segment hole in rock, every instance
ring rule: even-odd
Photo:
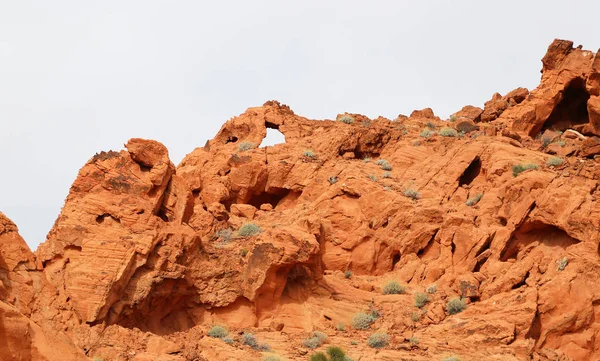
[[[539,247],[543,247],[550,251],[555,249],[560,252],[572,245],[579,243],[579,240],[569,236],[566,232],[555,226],[542,223],[537,221],[525,223],[518,228],[513,234],[502,251],[499,259],[504,262],[510,259],[516,260],[521,252],[526,252],[533,248]]]
[[[109,218],[114,221],[118,223],[120,223],[120,220],[117,218],[107,213],[105,213],[96,217],[96,223],[99,224],[103,224],[106,218]]]
[[[293,202],[301,196],[302,191],[293,191],[288,189],[272,187],[273,188],[269,188],[269,192],[263,192],[252,196],[248,203],[249,204],[259,209],[262,204],[269,204],[273,206],[273,208],[277,207],[281,203]]]
[[[526,336],[526,338],[530,338],[536,340],[534,341],[538,341],[541,335],[542,326],[540,317],[539,312],[537,310],[531,326]]]
[[[225,144],[230,143],[234,143],[238,141],[238,137],[234,136],[230,136],[232,135],[228,136],[226,141]]]
[[[587,102],[590,97],[585,88],[585,83],[584,79],[576,78],[568,85],[563,94],[562,100],[556,105],[551,114],[545,122],[541,131],[548,129],[563,131],[576,125],[585,124],[589,122],[589,117],[587,109]]]
[[[296,265],[289,271],[284,289],[282,293],[282,298],[288,298],[292,300],[303,302],[311,295],[311,289],[310,285],[313,281],[311,276],[312,274],[311,270],[307,267],[303,265]]]
[[[392,256],[392,265],[391,270],[393,271],[397,263],[400,261],[401,257],[400,253],[399,252],[395,252]]]
[[[482,257],[482,258],[478,260],[473,270],[474,274],[476,272],[480,272],[481,268],[485,263],[487,261],[488,257]]]
[[[479,158],[480,157],[476,157],[465,170],[459,179],[459,187],[463,185],[467,185],[471,184],[476,177],[480,174],[481,170],[481,162]]]
[[[266,130],[266,135],[259,146],[260,148],[268,146],[272,146],[285,143],[285,135],[279,130],[279,126],[275,124],[269,122],[265,122]]]
[[[503,226],[507,226],[507,219],[504,217],[499,217],[498,219],[501,225]]]
[[[529,277],[529,270],[525,275],[523,279],[519,282],[517,284],[513,285],[511,289],[516,289],[526,285],[527,278]]]

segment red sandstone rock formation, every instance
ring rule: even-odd
[[[594,53],[573,48],[571,42],[556,40],[544,58],[541,85],[530,93],[521,87],[503,97],[497,94],[483,108],[465,107],[446,123],[426,108],[393,121],[354,114],[338,115],[338,121],[314,121],[295,115],[290,108],[272,100],[227,122],[213,139],[191,152],[176,168],[159,142],[132,138],[122,151],[98,153],[82,168],[47,239],[34,254],[29,251],[13,223],[0,213],[0,360],[129,360],[133,361],[256,360],[274,353],[283,360],[307,360],[310,352],[301,342],[317,329],[329,335],[326,345],[339,345],[355,360],[441,360],[452,355],[464,360],[594,360],[600,358],[600,250],[598,193],[600,136],[600,63]],[[376,310],[379,316],[367,330],[355,330],[350,324],[356,312]],[[259,148],[268,127],[285,134],[285,144]],[[389,334],[390,345],[378,351],[367,346],[367,338],[375,331]],[[244,331],[271,345],[271,352],[255,350],[241,342]],[[213,324],[228,327],[231,344],[206,335]],[[383,286],[392,279],[406,285],[406,294],[382,294]],[[423,308],[414,306],[414,296],[435,284],[436,288]],[[462,313],[450,314],[447,304],[452,297],[461,297],[468,307]],[[238,232],[252,223],[255,233]]]

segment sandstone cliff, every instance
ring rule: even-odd
[[[130,139],[123,150],[97,153],[81,170],[45,243],[33,254],[18,234],[17,227],[0,212],[0,360],[129,360],[134,361],[257,360],[270,355],[285,360],[307,360],[313,352],[302,343],[316,330],[329,336],[320,350],[336,344],[353,360],[441,360],[453,356],[466,360],[600,360],[600,217],[598,182],[600,167],[600,55],[574,47],[571,41],[555,40],[544,57],[541,83],[533,92],[520,87],[504,96],[496,93],[483,109],[468,105],[444,121],[427,108],[396,119],[370,119],[358,114],[340,114],[336,120],[315,121],[298,116],[288,107],[272,100],[228,121],[211,141],[189,153],[177,167],[170,161],[166,147],[154,140]],[[285,144],[259,148],[268,127],[285,134]],[[375,332],[389,335],[387,347],[371,348],[367,339]],[[352,326],[355,314],[365,311],[372,322],[364,331]],[[230,340],[210,337],[207,332],[214,324],[227,327]],[[252,333],[264,346],[250,347],[243,333]],[[404,293],[388,292],[392,286],[384,287],[392,280],[405,287]]]

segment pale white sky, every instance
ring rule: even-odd
[[[315,0],[295,1],[173,1],[0,0],[0,151],[2,162],[0,174],[0,209],[17,224],[23,237],[34,250],[43,239],[57,217],[79,168],[98,151],[120,148],[132,136],[159,140],[167,146],[175,164],[196,147],[204,145],[229,118],[273,98],[289,105],[296,113],[313,119],[332,118],[344,111],[391,118],[428,106],[444,117],[468,104],[481,106],[496,91],[503,93],[522,85],[531,89],[539,82],[542,55],[554,37],[569,39],[595,52],[600,45],[597,16],[600,8],[598,1],[398,1]]]

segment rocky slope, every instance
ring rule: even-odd
[[[251,109],[225,123],[215,138],[193,151],[176,168],[162,143],[131,138],[122,151],[96,154],[81,170],[45,243],[33,255],[17,232],[17,227],[0,212],[0,360],[120,360],[141,361],[258,360],[269,355],[284,360],[308,360],[312,351],[303,344],[317,330],[329,336],[319,351],[336,344],[353,360],[442,360],[453,355],[463,360],[600,360],[600,206],[597,202],[600,150],[600,55],[574,47],[571,41],[555,40],[544,57],[541,83],[533,92],[520,87],[504,96],[497,94],[481,108],[467,106],[445,121],[426,109],[393,119],[370,119],[358,114],[340,114],[336,120],[307,120],[275,100]],[[269,147],[259,147],[269,127],[285,134],[285,143]],[[372,333],[387,333],[390,344],[379,349],[368,346]],[[227,327],[230,340],[210,337],[207,332],[215,325]],[[363,311],[371,323],[364,331],[353,327],[353,317]],[[384,294],[392,280],[404,286],[404,294]],[[252,333],[260,345],[252,347],[252,339],[242,333]],[[448,301],[466,305],[461,313]]]

